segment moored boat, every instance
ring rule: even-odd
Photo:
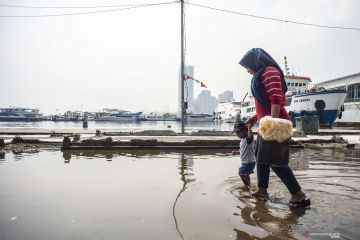
[[[99,114],[95,117],[95,121],[120,121],[118,122],[127,121],[139,121],[141,118],[141,113],[143,112],[134,112],[125,111],[121,112],[113,112],[105,114]]]
[[[42,120],[42,115],[38,109],[24,108],[13,107],[9,108],[0,108],[0,121],[35,121]]]
[[[321,89],[321,90],[309,87],[309,83],[311,82],[310,78],[294,76],[284,76],[289,90],[286,94],[286,109],[288,112],[294,125],[295,125],[295,118],[297,117],[306,115],[311,116],[317,115],[319,118],[319,123],[321,127],[332,127],[336,119],[341,116],[342,106],[347,95],[347,91],[342,89],[329,90]],[[256,114],[254,97],[249,94],[241,104],[241,119],[245,120]]]
[[[239,114],[240,114],[240,102],[236,102],[232,101],[230,102],[225,102],[219,103],[216,109],[215,110],[215,115],[214,120],[220,122],[231,123],[235,123],[236,116]]]
[[[347,95],[347,91],[343,90],[324,90],[316,92],[309,92],[296,95],[291,97],[291,100],[287,99],[287,102],[291,101],[289,105],[285,107],[295,125],[295,118],[301,116],[307,115],[308,116],[318,116],[320,126],[325,127],[331,127],[340,114],[342,106]]]
[[[208,114],[187,114],[186,117],[186,122],[212,122],[214,121],[214,117],[212,115]]]

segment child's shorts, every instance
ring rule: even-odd
[[[249,174],[254,173],[254,171],[253,171],[255,167],[256,163],[257,162],[253,162],[251,163],[241,163],[241,165],[239,169],[239,173],[237,174],[242,175],[251,175]]]

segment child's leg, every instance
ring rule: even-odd
[[[250,186],[250,179],[249,175],[247,175],[241,174],[240,176],[243,182],[246,186]]]
[[[247,179],[249,183],[249,186],[251,182],[250,178],[250,175],[251,174],[247,175]]]

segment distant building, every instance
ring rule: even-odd
[[[212,114],[213,114],[217,106],[218,102],[217,98],[213,96],[211,96],[211,91],[207,90],[203,90],[198,96],[195,102],[194,107],[195,105],[194,111],[195,113]]]
[[[347,97],[342,107],[344,111],[341,113],[341,117],[338,117],[335,122],[335,126],[349,126],[353,127],[356,126],[360,126],[360,73],[356,73],[354,74],[348,75],[318,83],[314,86],[318,89],[320,88],[331,89],[345,89],[348,93]]]
[[[337,78],[329,80],[319,83],[315,84],[316,88],[335,89],[344,89],[348,91],[349,92],[346,101],[350,101],[354,102],[356,101],[360,101],[360,73],[356,73],[354,74],[353,74]]]
[[[224,91],[224,92],[218,95],[218,101],[219,103],[224,102],[228,102],[233,101],[233,92],[228,90],[229,91]]]
[[[185,80],[184,83],[184,102],[187,102],[188,106],[188,108],[187,112],[193,112],[195,111],[194,106],[194,81],[190,79],[191,80]],[[178,114],[177,112],[178,117],[181,117],[181,73],[179,73],[178,90]],[[193,78],[194,78],[194,66],[188,65],[186,66],[185,67],[185,74]]]

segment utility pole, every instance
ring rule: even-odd
[[[185,110],[186,112],[184,101],[184,74],[185,76],[184,67],[184,0],[180,0],[181,6],[181,71],[180,69],[181,74],[180,78],[181,84],[180,83],[181,87],[181,133],[184,134],[185,132]]]

